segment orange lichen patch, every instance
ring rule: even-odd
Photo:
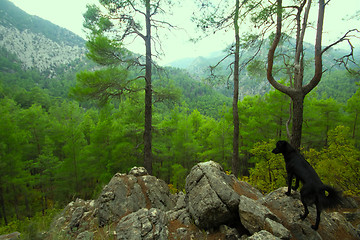
[[[189,226],[185,225],[178,220],[172,220],[174,221],[170,221],[168,225],[168,228],[169,234],[168,236],[169,240],[179,239],[177,237],[177,229],[182,228],[189,228],[187,227]],[[187,236],[184,238],[182,239],[187,239]]]
[[[357,237],[353,236],[342,226],[341,226],[334,231],[329,237],[329,233],[323,230],[322,229],[321,222],[318,231],[320,235],[323,239],[330,239],[331,237],[334,239],[350,240],[354,240],[358,239]]]
[[[129,181],[129,176],[125,175],[118,175],[117,177],[122,179],[125,184],[127,187],[127,193],[126,195],[127,197],[131,195],[131,191],[134,187],[134,183],[135,184],[133,181]]]
[[[245,196],[250,198],[254,200],[256,200],[258,199],[258,195],[257,197],[256,194],[243,190],[247,188],[246,183],[237,181],[233,181],[232,186],[233,190],[240,195],[245,195]]]
[[[169,233],[168,238],[170,240],[184,240],[203,239],[207,239],[205,233],[199,230],[194,224],[186,225],[182,223],[178,220],[174,220],[169,222],[167,226],[168,228]],[[177,229],[181,229],[181,228],[185,229],[187,233],[183,233],[179,234]]]
[[[168,225],[167,225],[169,233],[168,238],[170,240],[191,240],[195,239],[212,240],[223,240],[227,239],[225,234],[218,231],[211,233],[209,233],[203,230],[198,229],[194,224],[186,225],[182,223],[178,220],[172,220],[174,221],[170,221]],[[180,234],[178,233],[178,229],[182,229],[180,228],[184,229],[185,233],[184,232]]]
[[[145,183],[142,178],[143,177],[137,177],[138,183],[140,186],[142,192],[145,198],[146,204],[146,208],[149,209],[153,206],[152,205],[147,193],[147,189],[145,185]]]
[[[206,239],[209,240],[222,240],[226,239],[226,235],[222,233],[218,232],[219,233],[213,233],[208,235]]]

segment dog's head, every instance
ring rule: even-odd
[[[286,141],[283,141],[281,140],[276,143],[276,148],[272,150],[272,153],[277,154],[281,153],[285,153],[289,151],[291,151],[292,148],[290,144]]]

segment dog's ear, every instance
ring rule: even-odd
[[[284,143],[283,148],[286,152],[288,152],[294,151],[294,149],[291,144],[286,141],[282,141],[284,142],[283,145]]]

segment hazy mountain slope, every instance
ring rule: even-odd
[[[21,61],[23,69],[36,69],[49,77],[56,77],[56,69],[61,66],[66,66],[77,60],[84,58],[85,49],[84,45],[85,41],[81,38],[70,31],[60,27],[38,17],[29,15],[15,6],[14,4],[6,0],[0,0],[0,46],[17,57]]]
[[[231,64],[233,61],[233,57],[230,57],[218,64],[227,54],[227,51],[210,53],[207,57],[201,56],[194,58],[179,59],[169,65],[187,70],[192,76],[199,81],[206,81],[228,96],[232,96],[232,77],[230,76],[232,72]],[[339,98],[343,101],[352,96],[356,89],[355,82],[360,80],[347,75],[344,67],[337,64],[334,60],[349,53],[349,50],[339,49],[329,49],[323,56],[323,70],[326,70],[320,83],[318,88],[321,95],[330,97]],[[241,71],[239,80],[240,90],[239,94],[240,99],[248,95],[263,94],[270,90],[271,87],[266,78],[266,66],[269,44],[265,42],[256,59],[256,63],[253,67],[256,71],[255,75],[249,73],[246,67]],[[308,43],[304,43],[305,55],[305,68],[304,83],[308,82],[313,77],[314,67],[313,61],[314,55],[314,45]],[[295,45],[294,39],[290,39],[279,46],[277,51],[292,56],[289,50],[294,49]],[[241,63],[248,61],[257,49],[251,49],[249,50],[241,50]],[[339,81],[339,75],[343,77],[341,81],[344,87],[342,93],[335,94],[339,87],[339,84],[333,84]],[[279,71],[276,76],[277,79],[287,79],[288,77],[285,71]],[[275,67],[279,69],[283,62],[283,58],[279,57],[275,62]],[[355,59],[360,59],[360,51],[354,52]],[[216,66],[218,67],[213,71],[214,75],[211,76],[210,66]],[[343,72],[341,74],[336,74],[336,81],[333,78],[335,77],[334,73],[339,71]],[[324,93],[328,92],[331,94]]]

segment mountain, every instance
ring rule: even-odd
[[[231,65],[233,61],[233,57],[224,58],[228,53],[226,50],[218,52],[214,52],[205,57],[201,56],[194,58],[188,58],[180,59],[169,64],[170,66],[180,68],[188,71],[193,78],[199,81],[204,81],[214,86],[228,97],[232,96],[232,77],[229,77],[232,72]],[[360,80],[359,78],[347,76],[345,68],[336,64],[336,59],[349,54],[349,50],[332,48],[323,54],[323,69],[326,70],[318,87],[318,91],[324,96],[337,98],[342,101],[346,100],[352,96],[356,88],[355,82]],[[251,74],[248,68],[244,67],[240,73],[239,83],[240,87],[239,97],[241,99],[248,95],[264,94],[269,91],[271,87],[266,78],[266,69],[267,55],[269,47],[268,41],[264,42],[260,51],[252,65],[253,72]],[[314,66],[313,62],[314,54],[314,45],[310,43],[304,43],[305,61],[305,74],[304,79],[305,83],[311,79],[314,71]],[[292,56],[291,50],[295,49],[295,39],[290,38],[278,47],[278,52]],[[257,50],[256,48],[250,48],[248,49],[241,49],[240,58],[240,63],[247,62]],[[334,80],[334,72],[341,71],[344,78],[341,85],[338,84],[339,79]],[[278,78],[286,79],[287,75],[284,70],[281,74],[277,74]],[[360,59],[360,52],[355,49],[354,53],[355,59]],[[275,64],[278,64],[278,67],[283,64],[283,59],[279,57]],[[343,95],[336,93],[339,88],[344,87]],[[209,67],[217,65],[216,69],[213,69],[213,76]],[[350,67],[358,67],[350,63]],[[332,86],[328,86],[329,81]]]
[[[76,83],[76,73],[86,69],[92,69],[96,66],[86,58],[85,40],[70,31],[53,24],[46,20],[30,15],[18,8],[8,0],[0,0],[0,80],[7,90],[16,91],[21,87],[28,91],[35,86],[50,91],[50,95],[55,96],[67,97],[68,89]],[[171,78],[175,81],[175,85],[182,89],[183,95],[193,102],[197,102],[193,107],[200,109],[205,107],[210,99],[220,99],[222,105],[224,100],[232,96],[232,80],[229,76],[232,70],[229,66],[232,61],[231,57],[225,60],[214,70],[214,76],[210,75],[210,66],[216,65],[226,55],[226,51],[211,52],[206,56],[191,58],[180,59],[170,64],[171,67],[166,67],[167,71],[171,73]],[[335,49],[324,55],[324,66],[332,71],[326,72],[319,86],[319,91],[322,96],[332,97],[346,101],[355,91],[356,87],[355,82],[360,80],[348,77],[344,73],[332,74],[336,71],[340,71],[338,66],[332,67],[334,63],[333,59],[343,55],[344,51]],[[268,47],[265,42],[253,67],[256,75],[250,74],[246,68],[241,72],[240,81],[240,100],[248,95],[263,94],[270,90],[270,85],[265,78],[265,65]],[[249,59],[256,50],[257,49],[244,49],[241,53],[243,62]],[[284,51],[294,48],[294,40],[292,39],[280,46]],[[306,55],[310,60],[313,55],[313,44],[305,44]],[[310,67],[304,79],[308,79],[313,71]],[[195,98],[202,98],[200,107]],[[211,98],[207,94],[212,96],[216,95],[216,98]],[[339,93],[338,89],[346,89]],[[284,73],[281,77],[287,77]],[[215,106],[219,104],[210,103]],[[13,73],[17,74],[16,78]]]
[[[70,31],[53,24],[48,21],[35,16],[30,15],[18,8],[12,3],[7,0],[0,0],[0,47],[7,51],[7,52],[16,56],[20,62],[21,66],[24,70],[35,69],[48,77],[52,78],[56,76],[58,70],[61,66],[64,70],[62,72],[67,71],[66,67],[69,67],[74,61],[83,60],[85,57],[85,40]]]
[[[25,108],[37,103],[47,108],[52,101],[38,100],[45,99],[49,96],[59,99],[64,99],[68,98],[69,89],[76,84],[76,74],[84,70],[95,69],[100,67],[86,58],[85,40],[71,32],[38,17],[30,15],[23,11],[7,0],[0,0],[0,98],[7,96],[14,99],[18,104]],[[182,93],[182,98],[180,102],[184,101],[191,110],[197,109],[202,113],[211,116],[218,116],[220,108],[226,103],[231,102],[227,97],[201,82],[195,80],[184,70],[167,67],[163,72]],[[154,68],[153,86],[164,86],[162,79]],[[134,74],[138,74],[141,70],[134,70]]]

